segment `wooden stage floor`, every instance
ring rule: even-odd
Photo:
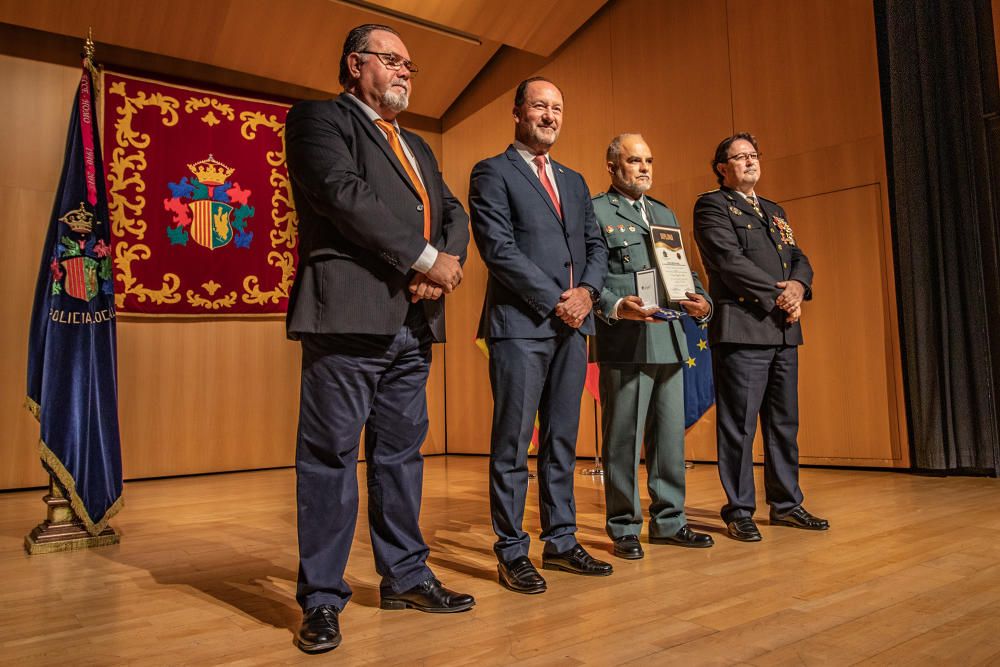
[[[550,590],[539,596],[516,595],[497,585],[488,507],[485,458],[452,456],[427,459],[422,527],[432,550],[430,565],[447,586],[476,595],[478,605],[469,613],[444,615],[378,610],[378,578],[374,571],[363,508],[348,574],[356,595],[341,618],[345,638],[341,648],[320,657],[301,654],[290,641],[301,616],[293,597],[296,566],[294,472],[289,469],[128,483],[125,508],[113,523],[123,534],[121,545],[84,552],[26,557],[20,542],[44,512],[38,491],[0,494],[0,663],[31,665],[368,663],[505,665],[720,664],[788,665],[813,664],[1000,664],[1000,481],[982,478],[929,478],[889,472],[805,469],[801,473],[808,509],[831,520],[830,532],[816,533],[761,524],[764,542],[746,545],[726,538],[717,511],[723,499],[714,465],[699,465],[688,472],[688,513],[692,524],[715,533],[716,546],[706,551],[647,545],[644,561],[612,559],[603,529],[603,497],[599,479],[576,477],[581,544],[614,562],[614,576],[596,579],[545,571]],[[526,529],[538,536],[537,486],[530,489]],[[541,545],[535,541],[531,556],[539,563]]]

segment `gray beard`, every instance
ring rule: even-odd
[[[389,109],[396,113],[399,113],[406,110],[408,103],[408,94],[404,93],[396,92],[390,89],[385,92],[382,97],[382,104]]]

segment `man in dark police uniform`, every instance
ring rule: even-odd
[[[803,302],[812,298],[813,271],[804,252],[798,246],[784,211],[778,204],[756,195],[755,188],[760,176],[760,159],[756,139],[746,132],[724,139],[717,148],[711,165],[721,187],[700,196],[694,209],[694,232],[710,281],[709,286],[716,311],[709,326],[717,405],[717,439],[719,474],[728,500],[721,513],[732,539],[758,542],[762,537],[753,519],[755,500],[752,448],[759,413],[765,448],[764,480],[771,524],[826,531],[830,524],[802,508],[803,495],[798,482],[798,347],[803,341],[800,320]]]

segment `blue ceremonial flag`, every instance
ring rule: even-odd
[[[682,321],[686,336],[688,349],[690,357],[684,368],[685,424],[686,429],[694,425],[714,403],[714,391],[711,354],[707,342],[707,325],[698,323],[689,317],[684,317]]]
[[[40,453],[43,465],[62,488],[74,511],[89,533],[97,536],[122,505],[122,465],[117,407],[115,310],[109,220],[100,145],[93,104],[93,82],[89,69],[84,65],[70,120],[62,173],[43,250],[30,327],[26,405],[40,422]]]

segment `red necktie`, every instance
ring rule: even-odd
[[[556,211],[561,219],[562,216],[560,203],[553,186],[548,177],[545,167],[545,163],[546,159],[544,155],[538,155],[533,158],[533,162],[537,165],[538,171],[538,176],[543,186],[549,195],[551,199]]]
[[[388,142],[394,153],[409,177],[421,200],[423,207],[424,226],[423,231],[425,240],[429,240],[431,223],[429,198],[427,193],[403,149],[395,127],[391,124],[381,119],[376,119],[374,123],[386,133]]]

